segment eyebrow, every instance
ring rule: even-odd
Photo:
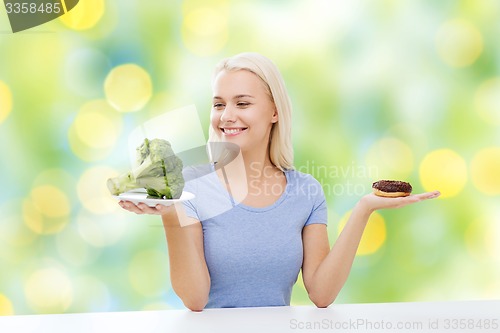
[[[237,99],[246,97],[251,98],[255,98],[254,96],[246,94],[239,94],[241,95],[237,95],[232,98],[233,99]],[[223,100],[223,98],[219,96],[214,96],[213,99],[216,100]]]

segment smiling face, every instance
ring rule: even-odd
[[[211,124],[216,134],[223,141],[231,142],[239,145],[242,152],[248,152],[257,149],[267,149],[272,125],[278,121],[278,117],[275,106],[267,92],[265,85],[259,77],[250,71],[244,70],[239,70],[235,71],[221,71],[215,78],[213,86],[213,104],[211,114]]]

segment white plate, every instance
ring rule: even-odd
[[[123,194],[112,196],[119,200],[130,201],[137,205],[139,203],[144,203],[151,207],[153,207],[158,204],[166,206],[169,206],[177,202],[181,202],[193,199],[195,196],[192,192],[183,191],[181,197],[178,199],[166,199],[148,198],[148,194],[145,190],[137,189],[139,190],[134,190],[123,193]]]

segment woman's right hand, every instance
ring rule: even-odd
[[[177,209],[182,209],[182,207],[176,207],[174,203],[174,205],[166,206],[158,204],[153,207],[151,207],[143,203],[135,204],[130,201],[125,201],[121,200],[123,201],[119,201],[119,205],[124,209],[130,212],[135,213],[139,215],[147,214],[152,215],[161,215],[163,223],[165,227],[176,227],[180,225],[177,212]]]
[[[151,207],[143,203],[135,204],[130,201],[126,201],[120,200],[119,204],[122,208],[128,211],[133,212],[140,215],[144,214],[159,215],[163,215],[168,214],[171,210],[175,210],[172,205],[166,206],[158,204],[153,207]]]

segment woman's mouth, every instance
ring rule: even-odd
[[[227,128],[223,127],[221,128],[220,128],[224,135],[229,136],[233,136],[237,135],[241,133],[247,129],[246,127],[242,128]]]

